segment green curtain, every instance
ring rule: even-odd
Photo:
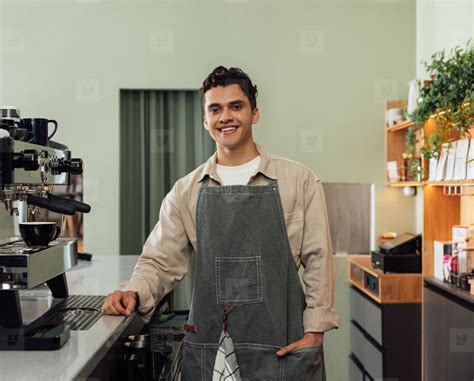
[[[146,90],[121,90],[120,95],[120,255],[140,254],[143,244],[158,220],[160,207],[163,199],[173,186],[174,182],[188,173],[207,160],[215,150],[215,145],[203,125],[203,113],[200,99],[196,91],[180,90],[176,91]],[[185,308],[190,299],[193,276],[193,269],[175,292],[175,308]]]

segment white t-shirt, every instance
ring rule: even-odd
[[[242,165],[236,166],[225,166],[217,164],[217,173],[222,181],[224,185],[247,185],[250,178],[255,172],[260,162],[260,155],[254,159]]]

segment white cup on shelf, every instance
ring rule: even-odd
[[[391,108],[393,109],[388,109],[386,113],[386,125],[390,127],[401,123],[405,121],[406,120],[403,109],[401,108]]]

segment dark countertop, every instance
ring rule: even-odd
[[[425,283],[431,286],[439,289],[451,295],[455,298],[460,299],[465,302],[469,303],[470,305],[474,306],[474,296],[468,291],[463,290],[454,285],[440,280],[434,277],[424,277]]]

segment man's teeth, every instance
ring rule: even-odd
[[[234,127],[230,127],[232,128],[224,128],[220,131],[225,132],[230,132],[235,130],[236,128]]]

